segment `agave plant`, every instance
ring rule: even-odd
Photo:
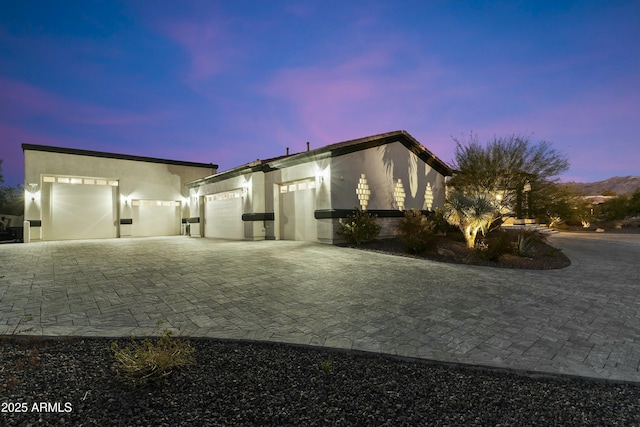
[[[468,248],[474,248],[476,237],[479,231],[486,232],[496,215],[496,208],[488,196],[482,195],[468,196],[460,192],[456,192],[451,194],[445,205],[445,218],[449,223],[458,227],[464,235]]]

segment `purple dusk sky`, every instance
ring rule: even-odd
[[[294,152],[323,145],[404,128],[441,159],[450,163],[455,145],[452,138],[475,132],[482,141],[509,134],[531,135],[534,141],[546,140],[569,159],[572,167],[561,179],[587,182],[640,173],[640,1],[357,1],[2,1],[0,4],[0,154],[5,184],[15,185],[24,181],[21,142],[219,164],[222,171],[256,159],[283,155],[287,146]]]

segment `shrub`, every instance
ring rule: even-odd
[[[427,249],[434,237],[434,231],[435,225],[434,221],[427,220],[426,216],[422,214],[419,210],[412,209],[405,212],[404,217],[399,223],[398,231],[405,243],[406,250],[410,253],[420,253]]]
[[[325,374],[329,374],[333,372],[334,367],[333,366],[333,361],[331,356],[328,357],[328,358],[319,363],[320,368]]]
[[[440,208],[435,208],[433,214],[429,216],[429,220],[433,221],[433,232],[437,234],[441,234],[446,235],[447,233],[452,227],[447,221],[445,217],[445,211]],[[459,228],[455,227],[452,229],[456,230]]]
[[[532,236],[528,236],[519,233],[517,236],[516,249],[516,255],[523,257],[529,257],[532,255],[535,243],[535,241]]]
[[[476,246],[476,253],[483,258],[493,262],[497,262],[501,256],[512,252],[511,238],[507,232],[496,230],[487,236],[487,237],[482,244]]]
[[[148,338],[141,341],[135,341],[133,337],[130,345],[121,349],[115,341],[111,346],[116,361],[115,366],[125,381],[135,385],[141,385],[147,382],[167,377],[177,368],[193,364],[194,360],[193,356],[194,350],[189,341],[174,338],[170,329],[164,329],[161,337],[155,340]]]
[[[345,219],[339,219],[340,229],[338,232],[339,235],[343,235],[349,242],[359,245],[363,242],[372,240],[379,235],[381,228],[376,222],[376,217],[365,211],[355,208],[354,212]]]

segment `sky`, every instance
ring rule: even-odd
[[[640,175],[640,1],[516,1],[355,1],[240,1],[89,1],[0,1],[0,156],[5,185],[22,184],[24,161],[21,144],[28,143],[217,164],[220,171],[260,159],[306,150],[307,140],[313,148],[403,128],[447,164],[454,160],[455,138],[465,140],[474,132],[480,141],[516,134],[529,137],[532,142],[547,141],[570,162],[570,169],[560,177],[562,181],[592,182],[615,176]]]

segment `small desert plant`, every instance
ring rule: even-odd
[[[334,367],[333,366],[333,361],[330,355],[328,358],[324,360],[319,364],[320,368],[325,374],[329,374],[333,372]]]
[[[529,257],[532,255],[534,247],[536,242],[534,238],[530,235],[523,234],[522,232],[517,235],[516,250],[516,255],[523,257]]]
[[[433,221],[427,220],[426,216],[422,214],[419,210],[412,209],[404,213],[404,218],[399,223],[398,230],[405,243],[406,250],[410,253],[420,253],[427,249],[433,238],[435,225]]]
[[[340,229],[338,232],[339,235],[343,235],[349,242],[359,245],[365,241],[372,240],[380,233],[381,227],[376,222],[376,217],[365,211],[355,208],[354,212],[345,219],[339,219]]]
[[[486,194],[482,195],[468,196],[460,192],[454,192],[449,197],[445,203],[445,209],[444,218],[451,224],[457,226],[464,235],[468,249],[474,249],[476,237],[479,231],[484,235],[494,221],[496,213],[496,208],[491,200]]]
[[[116,361],[115,366],[125,381],[134,385],[141,385],[147,382],[164,378],[170,375],[174,369],[194,364],[193,348],[188,340],[174,338],[170,329],[164,329],[161,336],[155,340],[148,338],[137,342],[132,335],[131,345],[121,348],[116,342],[112,342],[111,347]]]

